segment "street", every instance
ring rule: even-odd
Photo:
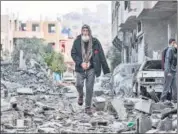
[[[135,134],[142,133],[177,133],[177,86],[177,71],[177,1],[69,1],[43,1],[39,2],[29,1],[24,2],[16,1],[3,1],[1,8],[1,44],[0,48],[1,54],[1,133],[105,133],[131,133]],[[86,92],[87,87],[88,95]]]

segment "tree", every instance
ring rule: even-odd
[[[121,63],[121,53],[120,52],[116,47],[112,46],[111,46],[106,56],[106,57],[110,62],[111,67],[111,71],[113,71],[115,67]]]
[[[64,63],[64,58],[62,54],[60,53],[54,52],[54,51],[51,53],[46,53],[45,58],[44,56],[45,61],[51,70],[54,72],[62,73],[66,71],[66,65]]]
[[[21,39],[16,39],[15,44],[15,48],[12,54],[13,61],[18,63],[19,62],[20,50],[23,50],[24,54],[24,58],[27,62],[31,59],[35,59],[38,62],[42,64],[44,63],[44,61],[43,57],[45,53],[45,51],[47,44],[46,45],[43,39],[31,38],[23,38]]]
[[[31,58],[32,59],[36,60],[38,62],[43,65],[43,64],[47,64],[50,69],[54,72],[64,72],[66,69],[66,67],[64,63],[64,58],[62,54],[60,53],[54,52],[51,45],[49,44],[47,45],[43,39],[31,38],[25,38],[21,39],[16,39],[15,44],[15,49],[13,53],[13,60],[15,63],[19,63],[20,50],[23,50],[24,54],[24,58],[28,64],[28,62]]]

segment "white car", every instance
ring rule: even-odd
[[[76,82],[76,77],[71,73],[64,73],[62,81],[64,83],[75,84]]]
[[[146,92],[150,92],[154,89],[156,93],[158,93],[162,92],[163,88],[164,78],[164,71],[162,70],[161,61],[162,60],[148,60],[144,62],[143,62],[136,75],[135,76],[135,81],[134,85],[133,90],[136,95],[140,95],[140,93],[146,90]]]

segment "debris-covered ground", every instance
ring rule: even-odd
[[[3,62],[1,68],[1,132],[5,132],[9,133],[11,132],[48,133],[58,133],[62,132],[81,133],[85,132],[104,133],[120,132],[125,133],[146,133],[144,132],[153,133],[157,133],[161,132],[168,133],[177,133],[177,107],[173,104],[169,102],[161,103],[144,97],[140,98],[125,98],[122,94],[122,98],[118,96],[114,97],[110,94],[111,90],[110,91],[111,86],[106,78],[104,83],[100,82],[103,87],[95,86],[93,101],[93,116],[86,115],[84,111],[84,106],[81,107],[77,105],[77,97],[78,95],[74,86],[63,87],[54,85],[54,83],[49,79],[46,71],[46,67],[42,66],[33,60],[32,59],[26,70],[19,69],[17,65]]]

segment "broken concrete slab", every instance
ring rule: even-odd
[[[152,127],[157,128],[158,125],[161,120],[160,116],[159,118],[158,115],[154,114],[152,114],[150,118],[152,123]]]
[[[177,119],[174,119],[172,122],[172,128],[173,130],[177,129]]]
[[[38,130],[39,133],[56,133],[58,132],[54,129],[56,128],[52,128],[48,127],[44,128],[39,127]]]
[[[159,130],[155,129],[151,129],[153,130],[149,130],[145,133],[157,134]]]
[[[167,117],[167,119],[166,117],[163,121],[162,119],[158,125],[157,129],[161,131],[168,131],[172,130],[172,120],[171,119]]]
[[[104,120],[100,119],[102,120],[93,120],[91,121],[91,125],[95,127],[97,126],[101,126],[99,125],[103,126],[107,126],[108,125],[108,121]]]
[[[32,89],[30,88],[19,88],[18,87],[17,92],[20,96],[21,94],[32,95],[34,94]]]
[[[139,133],[144,133],[151,129],[152,128],[152,124],[151,119],[147,116],[143,114],[141,114],[141,116],[139,118]]]
[[[153,103],[151,107],[152,112],[156,111],[160,111],[168,107],[165,105],[163,104],[165,103],[159,102],[157,103]]]
[[[114,99],[111,101],[111,105],[113,109],[117,114],[119,117],[119,119],[124,120],[128,117],[127,116],[126,110],[124,106],[123,100],[121,99],[116,99],[118,98]]]
[[[94,96],[100,96],[104,94],[104,91],[101,89],[97,89],[95,90],[94,91]]]
[[[135,109],[142,112],[150,114],[151,112],[151,110],[152,100],[148,99],[150,100],[141,99],[138,103],[135,104]]]
[[[111,126],[114,131],[118,133],[125,131],[127,131],[128,128],[127,128],[126,124],[125,124],[121,122],[114,122]]]
[[[100,111],[103,110],[104,110],[106,101],[106,99],[102,97],[95,97],[93,100],[94,103],[92,104],[95,106],[96,110]]]

